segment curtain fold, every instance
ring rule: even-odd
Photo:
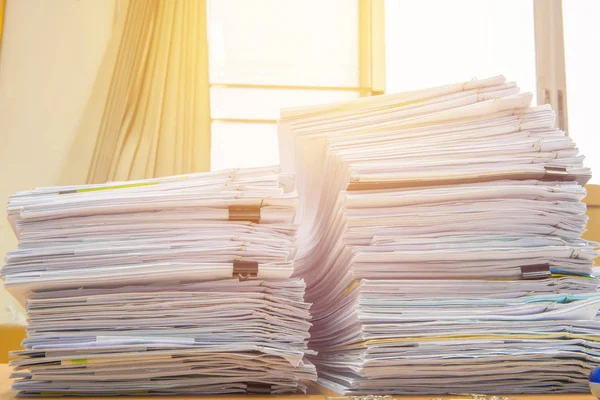
[[[205,0],[119,0],[117,4],[113,32],[86,110],[83,116],[63,174],[65,183],[97,183],[113,180],[138,179],[208,170],[210,165],[210,127],[206,9]]]

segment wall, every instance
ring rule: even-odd
[[[583,238],[593,241],[600,242],[600,185],[588,185],[586,187],[588,193],[586,199],[583,200],[587,205],[588,209],[587,214],[590,219],[588,220],[587,230],[583,236]],[[596,258],[596,265],[600,267],[600,258]]]
[[[16,240],[7,222],[3,204],[9,195],[16,191],[30,189],[34,187],[58,184],[65,157],[69,149],[81,115],[90,93],[109,38],[113,21],[115,0],[7,0],[2,41],[0,45],[0,205],[0,255],[16,246]],[[23,318],[18,304],[0,286],[0,323],[17,322]]]

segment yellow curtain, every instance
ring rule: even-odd
[[[2,42],[3,23],[4,19],[4,12],[6,4],[6,0],[0,0],[0,46]]]
[[[117,0],[113,32],[85,113],[83,117],[64,172],[64,181],[70,183],[97,183],[113,180],[137,179],[199,171],[207,171],[210,167],[210,127],[206,14],[205,0]]]

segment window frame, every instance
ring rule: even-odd
[[[344,87],[304,85],[274,85],[227,83],[211,83],[207,76],[208,100],[205,111],[208,116],[209,126],[214,122],[221,123],[242,123],[277,124],[277,119],[241,118],[213,118],[210,111],[210,88],[258,89],[281,90],[303,90],[348,91],[357,92],[361,97],[381,94],[385,93],[385,25],[384,0],[358,0],[358,22],[359,39],[357,44],[359,61],[359,85]],[[206,65],[210,65],[207,51],[205,61]],[[203,0],[205,9],[207,0]],[[210,158],[210,143],[208,149]],[[210,139],[210,127],[208,136]]]
[[[534,6],[534,12],[537,94],[538,104],[551,104],[557,115],[556,122],[557,126],[568,134],[568,122],[565,61],[562,7],[562,0],[533,0]]]

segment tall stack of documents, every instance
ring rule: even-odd
[[[311,358],[317,366],[320,383],[345,394],[482,392],[487,393],[540,393],[586,391],[588,371],[600,361],[600,296],[592,270],[598,244],[580,239],[587,223],[584,185],[591,175],[573,141],[554,125],[555,115],[549,105],[530,107],[531,94],[520,92],[516,84],[499,77],[410,92],[366,98],[323,106],[282,110],[279,131],[282,171],[296,174],[301,204],[298,214],[302,221],[294,274],[307,282],[306,300],[313,303],[310,348],[319,353]]]
[[[7,289],[26,305],[29,323],[23,351],[14,352],[14,388],[24,395],[97,394],[278,393],[306,391],[302,380],[316,380],[316,369],[306,358],[310,324],[309,305],[304,301],[305,285],[301,279],[292,279],[297,227],[293,222],[298,200],[293,179],[276,168],[260,168],[97,185],[44,188],[16,194],[9,199],[8,214],[19,241],[19,248],[8,253],[2,272]]]

